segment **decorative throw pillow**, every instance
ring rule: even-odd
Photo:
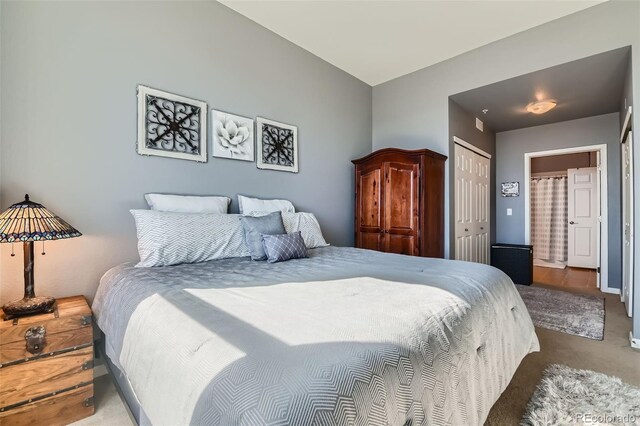
[[[194,263],[217,259],[249,256],[249,252],[244,241],[242,226],[239,219],[239,215],[225,214],[181,213],[155,211],[151,210],[130,210],[136,222],[140,261],[135,267],[169,266],[184,263]]]
[[[307,248],[312,248],[325,247],[329,245],[324,238],[318,221],[313,213],[302,212],[300,213],[283,213],[282,216],[286,231],[289,233],[300,232]]]
[[[251,216],[244,216],[240,218],[244,231],[245,240],[251,255],[252,260],[263,260],[267,259],[262,240],[262,235],[285,234],[286,232],[282,219],[281,212],[277,211],[266,215],[257,217]]]
[[[293,259],[306,258],[308,257],[306,246],[300,232],[296,232],[291,234],[267,235],[262,235],[264,248],[267,256],[267,262],[272,263]]]
[[[295,209],[292,203],[287,200],[280,200],[276,199],[270,200],[246,197],[247,196],[238,195],[239,210],[241,214],[245,214],[253,212],[273,212],[277,211],[294,213]]]
[[[287,233],[292,233],[300,231],[306,246],[309,249],[329,246],[322,234],[320,226],[314,214],[312,213],[301,212],[297,213],[288,213],[282,212],[282,219]],[[268,213],[265,212],[252,212],[250,216],[262,216]]]
[[[229,197],[219,196],[188,196],[165,194],[145,194],[145,198],[150,209],[159,211],[189,213],[213,213],[226,214],[231,200]]]

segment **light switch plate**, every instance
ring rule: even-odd
[[[512,208],[507,208],[507,216],[512,216]]]

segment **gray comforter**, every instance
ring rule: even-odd
[[[539,348],[532,321],[512,282],[505,274],[487,265],[387,254],[350,248],[332,247],[310,250],[310,258],[272,264],[241,258],[159,268],[134,268],[131,263],[115,267],[103,276],[93,306],[98,325],[105,332],[107,356],[123,371],[150,422],[154,424],[283,425],[427,425],[481,425],[525,355]]]

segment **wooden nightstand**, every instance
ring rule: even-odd
[[[83,296],[57,299],[54,312],[9,320],[5,320],[1,309],[0,330],[0,425],[19,425],[36,424],[61,425],[73,422],[93,414],[93,364],[94,360],[93,343],[92,312]]]

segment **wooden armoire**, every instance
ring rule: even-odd
[[[355,165],[355,241],[356,247],[400,254],[431,257],[444,257],[444,175],[446,156],[426,149],[416,150],[405,150],[394,148],[387,148],[372,153],[362,158],[352,161]]]

